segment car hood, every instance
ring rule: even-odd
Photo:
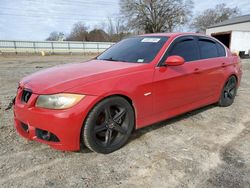
[[[20,84],[25,88],[32,89],[33,93],[40,94],[51,94],[65,91],[77,86],[87,84],[91,82],[99,80],[117,76],[123,74],[129,73],[131,68],[137,67],[143,64],[134,63],[116,62],[97,60],[91,60],[91,61],[80,63],[74,63],[57,66],[39,71],[26,77],[21,80]]]

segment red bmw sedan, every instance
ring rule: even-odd
[[[241,80],[242,70],[239,57],[235,56],[221,43],[212,37],[191,33],[165,33],[161,34],[151,34],[128,38],[116,44],[94,59],[87,62],[58,66],[37,72],[20,80],[14,107],[15,126],[18,133],[25,138],[47,144],[56,149],[73,151],[79,150],[83,144],[93,151],[101,153],[110,153],[122,147],[128,140],[133,129],[138,129],[149,125],[210,104],[216,103],[220,106],[228,106],[232,104]]]

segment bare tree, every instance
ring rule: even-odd
[[[88,33],[87,37],[87,41],[101,42],[105,42],[109,41],[109,36],[104,30],[100,29],[94,29]]]
[[[64,37],[64,34],[61,32],[53,31],[55,32],[51,32],[49,36],[46,40],[49,41],[62,41]]]
[[[119,17],[113,18],[108,17],[106,27],[107,33],[108,33],[110,37],[110,41],[115,42],[119,41],[130,34],[128,27],[126,27],[124,20]]]
[[[226,4],[219,4],[214,7],[216,8],[208,9],[207,9],[202,12],[195,17],[193,22],[192,25],[192,26],[196,31],[197,32],[205,33],[206,29],[210,26],[223,21],[227,20],[240,14],[239,8],[235,7],[232,8],[226,7]]]
[[[106,28],[107,32],[110,36],[116,33],[115,32],[114,26],[115,28],[113,20],[111,17],[108,17],[107,20]]]
[[[191,10],[193,6],[193,0],[120,0],[120,6],[121,12],[124,17],[128,19],[128,25],[134,29],[142,30],[147,33],[162,32],[166,31],[171,32],[178,26],[183,25],[188,21],[191,14]]]
[[[77,41],[86,41],[87,39],[88,32],[87,29],[88,29],[85,25],[85,24],[81,22],[77,22],[73,27],[70,34],[69,35],[66,40]]]

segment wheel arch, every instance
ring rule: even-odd
[[[97,104],[103,100],[108,99],[106,98],[118,97],[125,98],[123,99],[127,100],[133,109],[134,113],[135,121],[136,123],[136,109],[135,105],[133,101],[129,96],[122,94],[110,94],[112,95],[108,95],[103,98],[96,103]],[[135,126],[136,128],[136,125]]]
[[[238,83],[238,78],[237,74],[233,73],[234,74],[229,75],[228,79],[232,76],[234,76],[236,79]]]
[[[230,77],[234,76],[236,78],[237,84],[238,86],[239,82],[239,79],[236,73],[233,73],[229,75],[226,79],[224,83],[224,85],[225,85]]]
[[[227,76],[225,76],[226,79],[224,81],[222,86],[221,87],[221,91],[229,79],[230,77],[234,76],[236,78],[237,82],[238,85],[238,81],[239,79],[236,73],[232,73]]]

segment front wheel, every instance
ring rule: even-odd
[[[231,76],[226,83],[222,91],[220,99],[218,104],[220,105],[218,106],[226,107],[231,105],[234,101],[235,95],[236,97],[237,87],[237,80],[235,76]]]
[[[124,145],[127,141],[134,127],[134,111],[132,107],[128,101],[121,97],[112,97],[103,100],[94,107],[89,114],[85,122],[82,135],[83,136],[84,144],[91,150],[98,153],[103,153],[105,154],[110,153],[118,149]]]

